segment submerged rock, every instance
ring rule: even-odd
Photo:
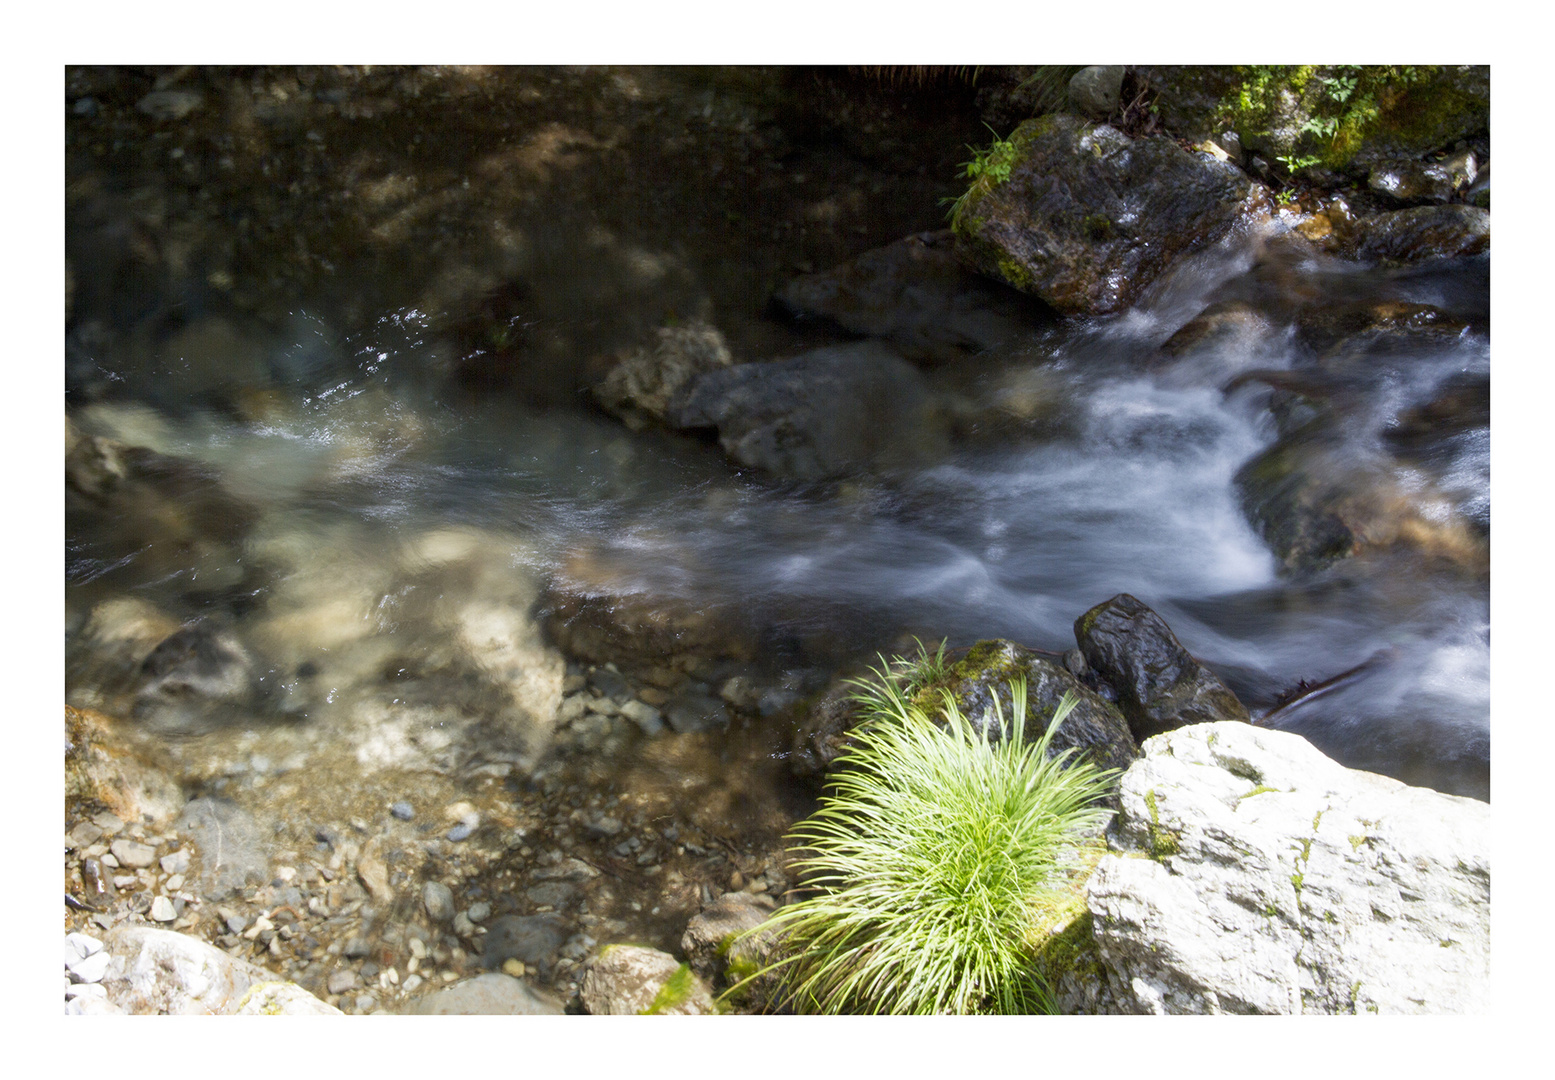
[[[1488,549],[1481,525],[1449,496],[1417,477],[1402,477],[1388,457],[1356,445],[1326,413],[1320,413],[1241,467],[1234,478],[1246,514],[1287,572],[1309,572],[1364,551],[1401,547],[1445,559],[1475,574],[1488,572]]]
[[[1341,767],[1297,736],[1230,722],[1180,728],[1145,742],[1144,755],[1121,779],[1122,808],[1111,839],[1116,853],[1102,859],[1086,887],[1096,952],[1118,1011],[1140,1013],[1477,1013],[1489,1008],[1490,806],[1439,793]]]
[[[1053,114],[1023,123],[1011,136],[996,165],[1007,166],[1007,180],[992,166],[972,186],[953,219],[959,251],[978,271],[1040,298],[1064,314],[1097,315],[1123,310],[1177,258],[1268,216],[1268,193],[1234,166],[1205,155],[1189,154],[1164,135],[1134,140],[1108,125],[1092,125],[1070,115]]]
[[[256,661],[234,633],[203,619],[180,629],[157,645],[139,666],[146,681],[136,699],[135,717],[162,727],[187,727],[199,724],[215,707],[252,705],[258,690]]]
[[[658,328],[653,345],[617,355],[614,364],[593,389],[594,396],[606,410],[619,417],[633,430],[641,429],[649,422],[664,422],[670,401],[697,376],[732,365],[733,359],[721,333],[714,327],[699,322],[688,325]]]
[[[716,428],[722,448],[736,461],[784,477],[808,481],[835,478],[865,469],[906,465],[927,458],[940,448],[944,436],[928,386],[915,368],[882,344],[868,342],[818,349],[780,361],[741,365],[701,376],[670,406],[669,421],[680,428]]]
[[[561,1015],[565,1011],[563,1005],[554,995],[530,986],[521,980],[500,972],[488,972],[426,994],[418,999],[407,1012],[418,1015]]]
[[[1136,740],[1141,741],[1164,731],[1194,723],[1250,720],[1247,709],[1213,672],[1204,667],[1185,650],[1162,618],[1133,596],[1124,593],[1094,607],[1075,621],[1075,637],[1089,667],[1114,689],[1120,707]]]
[[[270,863],[259,825],[252,815],[231,802],[205,797],[188,802],[176,824],[180,834],[192,840],[198,853],[195,869],[202,894],[208,899],[219,900],[252,884],[268,880]]]
[[[944,230],[910,236],[884,247],[871,250],[834,269],[797,278],[774,295],[777,304],[795,316],[829,318],[850,332],[886,339],[902,356],[917,362],[946,362],[987,350],[1012,340],[1044,311],[1039,305],[966,269],[955,255],[953,232]]]
[[[584,963],[580,992],[584,1006],[592,1015],[702,1015],[717,1012],[712,997],[706,986],[688,965],[679,963],[670,955],[653,949],[624,945],[611,945]]]

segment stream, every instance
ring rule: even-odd
[[[203,74],[204,111],[154,125],[146,150],[104,150],[89,123],[151,124],[129,107],[155,84],[149,72],[79,87],[69,149],[72,278],[66,401],[75,428],[144,455],[112,496],[71,495],[66,516],[67,700],[125,718],[189,793],[234,799],[302,854],[324,820],[387,830],[389,804],[476,805],[496,852],[581,846],[616,804],[635,805],[664,852],[697,830],[768,852],[813,796],[784,767],[792,731],[833,676],[917,646],[1004,637],[1054,653],[1073,648],[1075,618],[1118,592],[1138,596],[1267,723],[1301,734],[1342,763],[1480,799],[1489,799],[1489,566],[1397,545],[1293,573],[1243,511],[1237,473],[1282,438],[1278,376],[1304,363],[1289,307],[1268,289],[1275,278],[1316,305],[1365,294],[1461,315],[1462,332],[1400,338],[1345,369],[1329,428],[1416,523],[1489,533],[1489,429],[1472,429],[1410,458],[1388,452],[1384,436],[1456,377],[1489,377],[1488,260],[1462,260],[1417,273],[1311,262],[1249,237],[1191,260],[1127,315],[1088,323],[1050,319],[994,349],[925,372],[933,394],[970,419],[914,462],[817,482],[775,477],[733,462],[710,435],[625,427],[578,388],[596,358],[688,316],[717,325],[741,362],[786,357],[851,335],[774,313],[764,298],[781,282],[940,224],[939,198],[957,192],[952,163],[979,123],[970,95],[903,111],[889,94],[864,95],[867,119],[846,111],[836,87],[766,81],[756,73],[574,69],[423,75],[413,95],[396,75]],[[619,932],[671,943],[697,896],[659,912],[651,883],[584,906]],[[687,700],[718,720],[652,735],[621,718],[618,679],[672,708]],[[1258,315],[1242,332],[1176,354],[1162,346],[1205,309],[1231,297]],[[507,141],[431,124],[425,111],[505,94]],[[588,600],[671,631],[672,647],[613,624],[590,637],[557,621]],[[516,379],[469,342],[471,318],[524,336]],[[559,725],[543,713],[588,684],[619,700]],[[158,632],[196,627],[171,668],[143,658]],[[474,893],[496,900],[511,869],[496,856],[469,871]],[[269,179],[240,190],[245,138]],[[260,222],[287,182],[305,194]],[[922,171],[899,158],[930,144]],[[832,134],[806,141],[826,108]],[[665,871],[699,882],[689,861]]]

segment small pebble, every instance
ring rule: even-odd
[[[522,977],[526,972],[526,968],[524,963],[514,958],[507,958],[502,965],[502,969],[505,973],[515,977]]]
[[[77,982],[90,983],[100,982],[106,976],[110,963],[110,955],[105,951],[99,951],[74,963],[66,966]]]
[[[445,885],[439,882],[429,882],[423,887],[422,894],[423,903],[428,914],[434,922],[445,923],[453,917],[455,908],[451,890]]]
[[[349,969],[339,969],[329,975],[327,982],[328,993],[339,994],[356,986],[358,979],[356,972]]]
[[[152,903],[149,916],[154,920],[160,922],[171,922],[176,916],[176,910],[171,900],[164,896],[157,896]]]
[[[151,866],[156,860],[156,850],[150,846],[127,839],[113,841],[109,849],[120,865],[131,868],[142,868]]]
[[[164,872],[170,874],[181,874],[187,872],[190,864],[190,852],[186,847],[159,859],[159,864]]]
[[[422,985],[423,981],[422,977],[417,974],[412,974],[403,982],[403,990],[408,993],[414,991]]]
[[[414,810],[411,804],[407,801],[402,800],[396,802],[391,806],[390,811],[392,816],[399,820],[408,821],[414,817]]]
[[[464,840],[471,836],[475,830],[473,826],[465,822],[461,822],[449,830],[446,835],[447,839],[453,842],[459,842]]]
[[[466,913],[468,918],[475,923],[482,923],[491,915],[491,908],[490,904],[483,901],[471,905]]]

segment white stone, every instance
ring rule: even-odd
[[[67,966],[72,960],[78,960],[92,955],[102,950],[103,944],[101,940],[86,934],[77,932],[73,932],[65,935],[66,961]]]
[[[78,959],[73,963],[67,963],[67,968],[78,982],[87,983],[98,983],[107,975],[111,962],[111,958],[108,952],[100,950],[88,956]]]
[[[161,922],[171,922],[176,916],[176,911],[173,903],[165,896],[157,896],[152,903],[149,914],[154,921]]]
[[[1171,1013],[1435,1013],[1487,1011],[1489,1004],[1490,806],[1341,767],[1298,736],[1234,722],[1188,726],[1150,739],[1121,782],[1122,807],[1113,841],[1124,853],[1103,857],[1086,889],[1097,943],[1120,1011]]]
[[[155,848],[129,839],[119,839],[110,844],[110,851],[121,866],[128,868],[143,868],[151,866],[156,860]]]

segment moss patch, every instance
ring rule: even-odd
[[[648,1007],[640,1011],[639,1015],[660,1015],[665,1013],[688,1000],[694,988],[694,976],[688,964],[682,963],[661,987]]]
[[[1165,828],[1160,823],[1155,790],[1150,788],[1145,795],[1145,802],[1150,815],[1150,821],[1147,826],[1152,857],[1161,862],[1167,857],[1179,854],[1181,850],[1181,837],[1179,831]]]

